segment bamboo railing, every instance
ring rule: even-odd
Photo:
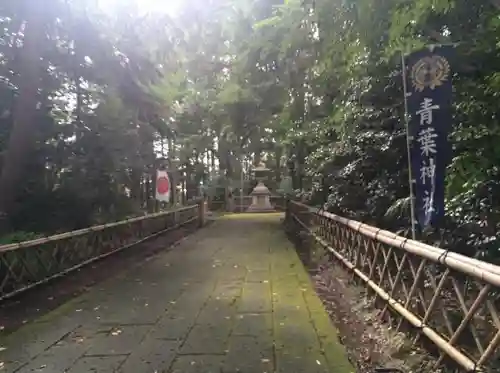
[[[296,202],[287,202],[286,223],[288,231],[302,237],[299,243],[303,249],[312,250],[315,244],[325,248],[333,260],[341,264],[353,274],[353,278],[362,283],[373,296],[374,306],[381,303],[381,317],[391,323],[396,330],[413,333],[413,343],[419,341],[437,353],[436,369],[444,364],[451,364],[463,371],[472,372],[500,372],[500,267],[402,237],[388,231],[383,230],[329,213],[317,210]]]
[[[0,301],[75,270],[83,266],[154,237],[193,223],[203,224],[205,204],[199,202],[192,205],[171,211],[157,213],[108,224],[101,225],[38,239],[19,243],[0,246]]]

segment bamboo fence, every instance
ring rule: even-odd
[[[413,334],[413,343],[420,341],[437,353],[436,369],[444,364],[451,364],[463,371],[472,372],[499,372],[500,346],[500,267],[396,235],[396,234],[348,219],[295,202],[288,202],[286,212],[286,222],[291,231],[306,233],[307,238],[302,243],[309,250],[316,243],[325,248],[332,258],[340,263],[351,272],[356,280],[362,282],[369,291],[374,294],[374,306],[381,304],[381,317],[391,323],[399,331],[404,330]]]
[[[190,206],[184,207],[171,211],[162,212],[112,223],[101,225],[24,242],[0,246],[0,301],[8,298],[53,279],[64,275],[90,263],[157,236],[198,221],[203,222],[204,204],[197,203]]]

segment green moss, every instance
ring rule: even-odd
[[[320,364],[328,364],[328,372],[339,373],[354,373],[355,369],[349,361],[344,347],[338,339],[338,331],[332,323],[321,301],[315,291],[310,278],[300,259],[292,245],[278,225],[269,238],[272,254],[273,295],[276,301],[274,310],[276,343],[277,349],[278,371],[289,367],[280,367],[280,354],[284,361],[289,361],[291,356],[296,357],[294,371],[315,372],[324,371]],[[287,346],[286,350],[280,351],[279,346]],[[290,339],[293,339],[294,343],[290,344]],[[280,326],[284,332],[280,333]]]

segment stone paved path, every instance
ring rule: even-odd
[[[315,373],[350,373],[354,371],[320,301],[313,291],[309,279],[294,250],[281,231],[279,214],[262,215],[230,215],[219,219],[213,225],[198,232],[173,249],[160,254],[115,278],[100,284],[85,294],[22,329],[0,342],[0,372],[85,373],[89,372],[152,373],[234,373],[294,372]]]

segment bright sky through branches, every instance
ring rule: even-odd
[[[128,1],[137,4],[137,9],[142,13],[166,13],[172,15],[176,13],[182,3],[182,0],[130,0]],[[98,0],[98,2],[103,9],[107,11],[113,11],[113,9],[119,6],[125,2],[122,0]]]

